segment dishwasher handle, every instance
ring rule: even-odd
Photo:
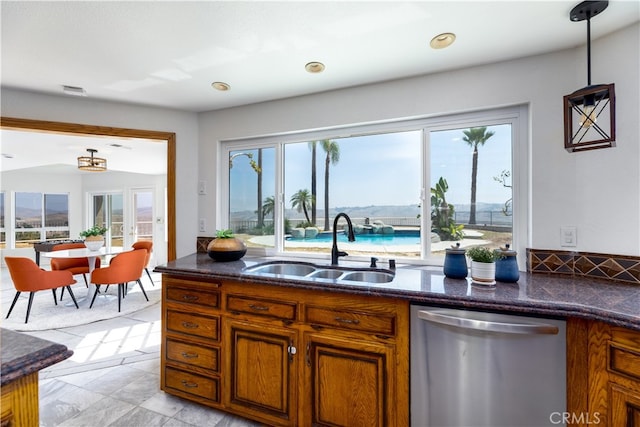
[[[553,325],[541,323],[509,322],[492,321],[480,319],[455,316],[441,311],[418,310],[418,317],[423,320],[434,323],[449,325],[461,328],[485,331],[517,334],[540,335],[540,334],[557,335],[559,331],[558,327]]]

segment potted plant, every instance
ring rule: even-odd
[[[486,247],[472,247],[465,252],[471,260],[471,275],[472,281],[478,284],[489,285],[495,285],[495,261],[503,256],[500,253]]]
[[[230,261],[236,261],[243,257],[246,253],[247,249],[245,243],[240,239],[234,236],[232,229],[226,229],[216,231],[216,238],[209,243],[207,249],[208,255],[214,260],[223,262]]]
[[[103,226],[95,225],[90,228],[86,230],[80,232],[80,236],[84,238],[84,243],[87,248],[92,251],[95,251],[101,248],[104,244],[104,235],[108,229]]]

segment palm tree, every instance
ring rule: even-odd
[[[275,202],[274,196],[270,196],[265,199],[263,204],[262,207],[262,211],[264,216],[275,213],[274,212]]]
[[[335,164],[339,161],[340,155],[339,146],[337,142],[330,140],[324,140],[320,141],[322,149],[326,152],[325,165],[324,208],[324,230],[328,232],[330,228],[329,219],[329,168],[330,164]]]
[[[307,223],[310,223],[310,221],[307,208],[311,206],[313,198],[308,189],[301,189],[292,196],[290,200],[293,208],[297,208],[297,212],[304,212]]]
[[[464,135],[463,140],[473,147],[472,162],[471,189],[470,213],[469,220],[469,224],[476,224],[476,195],[477,177],[478,155],[478,146],[483,145],[489,138],[493,136],[495,132],[491,131],[487,132],[485,127],[478,127],[476,128],[472,128],[463,131]]]
[[[312,154],[311,163],[311,193],[312,197],[311,208],[311,222],[315,225],[317,221],[317,211],[316,204],[317,194],[316,163],[317,141],[312,141],[308,143],[308,144]]]

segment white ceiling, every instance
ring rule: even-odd
[[[86,172],[77,170],[77,157],[91,155],[86,151],[89,147],[99,151],[93,155],[97,157],[106,158],[108,171],[130,172],[143,174],[158,175],[166,174],[167,144],[159,141],[129,138],[97,137],[48,133],[30,132],[2,129],[1,134],[1,141],[2,157],[0,157],[0,171],[7,171],[27,169],[32,173],[91,174],[96,172]]]
[[[570,22],[569,13],[578,1],[297,1],[90,1],[76,2],[60,1],[38,2],[1,0],[1,86],[61,95],[63,85],[82,87],[90,98],[165,107],[195,112],[207,111],[454,69],[527,56],[586,44],[586,22]],[[636,0],[612,0],[604,12],[592,19],[592,40],[640,20],[640,3]],[[456,42],[447,49],[435,50],[429,47],[430,39],[443,31],[457,34]],[[310,74],[303,68],[309,61],[322,61],[327,67],[322,74]],[[210,84],[222,80],[232,87],[227,93],[213,90]]]

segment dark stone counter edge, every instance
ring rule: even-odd
[[[236,273],[201,271],[165,266],[157,266],[154,271],[182,277],[208,281],[223,280],[232,280],[241,282],[254,283],[283,287],[293,287],[314,290],[326,290],[330,288],[332,292],[403,299],[414,303],[475,310],[487,310],[519,314],[547,316],[565,318],[570,317],[602,321],[612,325],[640,331],[640,318],[592,306],[562,302],[540,302],[512,301],[508,303],[501,301],[494,301],[467,296],[463,299],[458,297],[424,292],[401,290],[372,284],[371,286],[347,286],[327,283],[317,284],[312,282],[252,275],[244,275]]]
[[[16,358],[5,363],[3,362],[1,368],[1,381],[0,386],[4,386],[14,381],[64,360],[72,356],[74,352],[61,344],[52,344],[52,345],[24,356]]]

